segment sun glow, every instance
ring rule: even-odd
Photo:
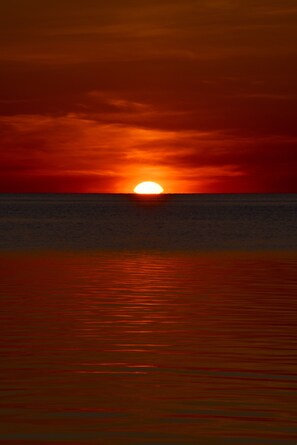
[[[159,184],[154,182],[148,181],[138,184],[134,189],[134,192],[138,194],[160,194],[165,191],[164,190]]]

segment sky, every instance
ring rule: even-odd
[[[11,0],[0,5],[0,193],[58,193],[62,192],[85,193],[130,193],[140,181],[157,181],[169,193],[274,193],[297,192],[297,130],[296,119],[297,97],[296,81],[297,61],[297,0],[247,0],[243,3],[236,0],[144,0],[140,1],[122,0],[58,0]]]

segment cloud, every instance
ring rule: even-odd
[[[183,3],[179,1],[159,2],[144,0],[136,8],[134,2],[126,2],[114,1],[99,5],[93,2],[78,3],[74,2],[70,5],[68,1],[53,2],[45,1],[41,5],[35,0],[31,0],[23,7],[10,2],[1,6],[0,15],[2,41],[0,59],[7,61],[15,61],[50,65],[73,64],[103,61],[161,60],[213,60],[234,57],[248,57],[252,55],[266,57],[286,52],[296,54],[294,39],[296,31],[292,17],[296,12],[296,7],[291,1],[284,1],[282,5],[274,6],[267,2],[260,5],[251,0],[244,5],[238,5],[238,2],[230,1],[197,2],[193,0]]]
[[[78,115],[71,114],[60,117],[25,115],[1,118],[0,123],[2,148],[0,158],[2,177],[2,189],[4,176],[7,186],[3,190],[15,190],[17,186],[25,190],[38,189],[38,180],[43,191],[69,190],[76,181],[75,191],[130,192],[134,184],[141,180],[150,179],[160,181],[168,191],[205,191],[219,180],[221,190],[227,190],[232,177],[232,186],[237,185],[237,191],[246,191],[248,181],[250,189],[261,190],[268,185],[274,188],[281,187],[281,183],[292,186],[297,162],[295,150],[297,138],[287,136],[243,137],[236,132],[210,131],[179,131],[152,129],[126,124],[107,124]],[[65,188],[62,184],[65,177]]]
[[[135,181],[147,178],[163,182],[165,189],[175,191],[242,191],[295,190],[294,173],[296,166],[296,38],[296,6],[293,0],[278,2],[249,0],[244,4],[234,0],[169,1],[145,0],[141,2],[113,0],[99,5],[96,1],[45,0],[42,4],[36,0],[22,2],[12,0],[0,4],[0,168],[7,185],[5,189],[38,190],[38,181],[42,190],[63,190],[63,176],[66,190],[129,191]]]

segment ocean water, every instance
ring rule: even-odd
[[[122,195],[1,195],[0,200],[0,444],[107,445],[266,445],[297,444],[296,400],[297,378],[297,195],[165,195],[154,197]]]

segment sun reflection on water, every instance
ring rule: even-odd
[[[45,252],[37,254],[9,254],[0,256],[0,279],[2,284],[1,317],[2,338],[7,338],[1,349],[6,372],[1,374],[10,397],[3,401],[0,411],[5,421],[2,431],[5,437],[14,438],[17,424],[19,437],[25,437],[28,430],[33,438],[46,438],[54,428],[57,438],[70,440],[75,434],[77,444],[83,443],[78,438],[97,440],[104,438],[104,443],[113,444],[115,430],[132,445],[145,443],[142,439],[151,430],[153,442],[181,444],[194,443],[205,437],[208,444],[220,444],[221,437],[260,441],[274,436],[274,442],[289,440],[295,412],[291,391],[296,382],[296,280],[297,259],[295,253],[224,253],[205,254],[129,252],[56,253]]]

